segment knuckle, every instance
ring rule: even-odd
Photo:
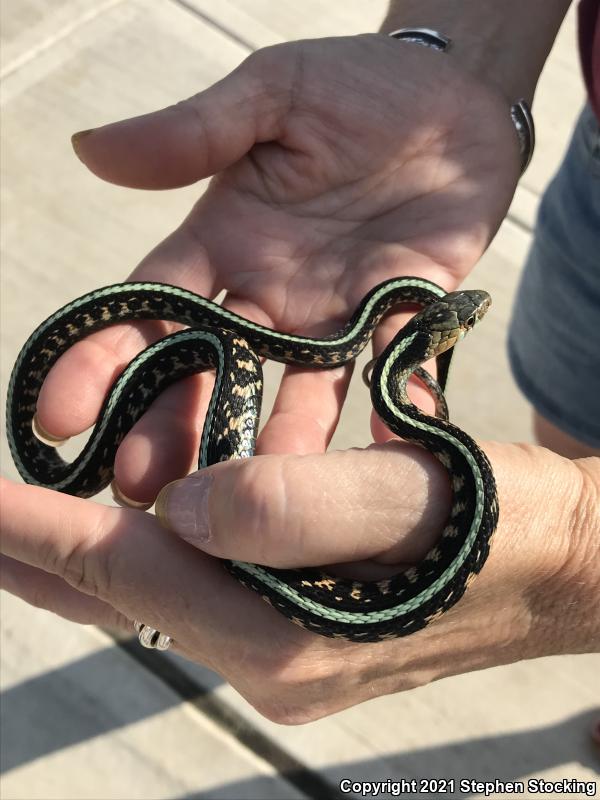
[[[72,536],[73,544],[62,554],[60,569],[57,573],[71,586],[82,593],[105,600],[110,593],[110,580],[111,572],[106,550],[99,545],[102,535],[102,516],[83,536]]]
[[[289,108],[297,88],[298,76],[302,74],[302,65],[306,44],[298,42],[288,42],[267,46],[250,53],[237,69],[246,81],[248,90],[252,96],[258,96],[264,99],[269,98],[274,102],[268,105],[274,113],[275,117],[281,119],[281,115],[284,110]]]
[[[89,551],[89,549],[84,543],[80,542],[76,544],[64,555],[62,567],[62,576],[69,585],[77,590],[89,595],[97,597],[101,595],[97,566]]]
[[[277,539],[278,533],[285,529],[287,493],[283,471],[280,467],[280,459],[265,458],[248,461],[235,477],[232,489],[230,511],[233,516],[231,528],[242,533],[245,540],[252,543],[254,559],[260,561],[266,559],[271,562],[278,557],[273,550],[273,539]]]
[[[247,69],[251,74],[254,70],[261,75],[272,75],[271,69],[275,66],[281,66],[281,62],[289,48],[286,44],[279,43],[259,48],[248,54],[240,66]]]

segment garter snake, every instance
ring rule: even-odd
[[[497,521],[498,509],[494,477],[487,458],[471,438],[446,418],[425,415],[407,399],[406,381],[428,358],[437,357],[440,397],[445,385],[453,346],[487,310],[490,300],[486,292],[466,291],[449,293],[425,279],[405,277],[382,282],[366,295],[348,322],[337,333],[318,339],[277,332],[251,322],[194,293],[167,284],[134,282],[114,285],[93,291],[66,305],[37,327],[20,352],[11,375],[7,401],[7,436],[16,467],[26,482],[82,497],[92,497],[112,480],[115,452],[125,436],[159,394],[172,382],[213,367],[217,374],[201,438],[199,469],[219,461],[253,455],[262,398],[261,357],[323,370],[350,362],[361,352],[384,313],[402,303],[418,304],[423,309],[400,331],[377,360],[371,380],[371,399],[377,413],[393,432],[428,449],[448,471],[452,490],[452,510],[438,541],[421,562],[385,580],[368,582],[335,576],[317,568],[279,569],[236,561],[224,561],[230,572],[292,621],[322,635],[367,642],[407,635],[421,628],[459,600],[470,581],[482,568]],[[40,441],[33,433],[32,424],[41,387],[54,362],[75,343],[97,330],[119,322],[150,319],[167,320],[189,326],[155,342],[137,355],[116,380],[106,398],[96,424],[84,449],[72,463],[65,463],[54,448]],[[427,385],[438,386],[430,377]]]

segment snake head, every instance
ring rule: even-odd
[[[427,358],[436,356],[454,346],[486,313],[491,303],[491,296],[483,290],[463,290],[449,293],[440,300],[423,309],[413,320],[419,329],[427,333],[430,339]]]

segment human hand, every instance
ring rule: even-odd
[[[215,465],[167,488],[161,513],[179,537],[161,527],[153,516],[136,510],[111,508],[35,487],[2,482],[2,586],[27,601],[78,622],[114,626],[131,634],[134,617],[174,637],[176,651],[221,673],[260,713],[280,723],[303,723],[380,695],[409,689],[446,676],[542,655],[591,651],[600,645],[600,573],[596,555],[600,488],[600,459],[569,461],[541,448],[515,445],[485,445],[497,478],[501,516],[488,561],[461,601],[425,629],[406,638],[368,644],[322,638],[293,625],[253,593],[239,585],[214,556],[243,559],[283,566],[353,562],[338,569],[365,578],[378,578],[420,559],[433,543],[449,511],[446,473],[431,455],[416,447],[393,442],[364,449],[307,456],[266,456]]]
[[[259,51],[216,85],[185,102],[153,114],[104,127],[76,140],[80,159],[101,178],[126,186],[157,189],[184,185],[209,175],[217,175],[182,225],[141,263],[130,278],[175,283],[212,298],[224,287],[227,307],[278,330],[320,335],[339,327],[368,289],[387,277],[410,273],[428,278],[450,290],[456,287],[480,257],[506,212],[519,172],[519,153],[505,98],[463,71],[447,56],[378,35],[296,42]],[[123,442],[115,466],[116,481],[126,496],[150,504],[163,484],[188,472],[197,454],[202,409],[208,400],[206,381],[190,379],[166,391]],[[166,332],[168,325],[148,324],[113,327],[87,338],[59,360],[43,387],[37,411],[42,428],[62,439],[86,429],[94,422],[111,381],[140,348]],[[259,452],[318,452],[325,449],[335,427],[351,370],[317,373],[287,369],[272,415],[259,441]],[[398,327],[398,318],[388,321],[377,334],[376,347],[379,351]],[[387,436],[380,426],[373,431],[379,441]]]

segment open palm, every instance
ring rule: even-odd
[[[214,174],[211,184],[182,225],[138,266],[131,278],[175,283],[209,297],[225,289],[227,307],[279,330],[320,335],[335,329],[346,319],[364,293],[381,280],[402,274],[423,276],[451,290],[464,278],[488,245],[508,207],[518,176],[518,147],[504,98],[460,70],[447,55],[375,35],[291,43],[258,51],[221,82],[185,102],[156,113],[104,127],[78,140],[78,156],[101,178],[127,186],[153,188],[181,186]],[[166,391],[121,446],[116,466],[117,481],[127,496],[150,502],[164,483],[185,473],[193,462],[206,392],[201,381],[191,379]],[[165,326],[149,325],[110,328],[79,344],[56,365],[40,399],[39,414],[43,427],[57,435],[72,435],[92,423],[113,376],[146,342],[164,334]],[[260,439],[263,452],[324,450],[335,426],[349,378],[348,369],[326,374],[286,370],[274,411]],[[75,412],[70,405],[75,380],[81,388],[82,374],[94,382]],[[382,328],[376,343],[377,348],[399,327],[397,318]]]

